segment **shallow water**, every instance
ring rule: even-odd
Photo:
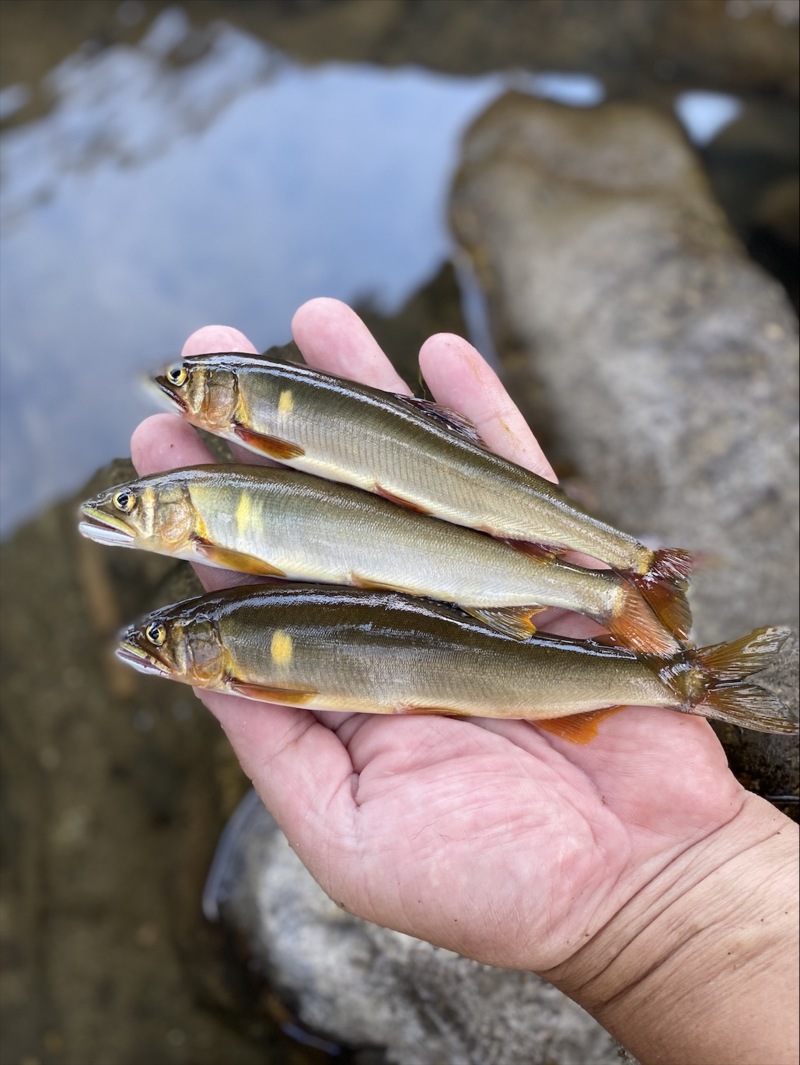
[[[304,300],[323,293],[392,313],[451,256],[444,207],[463,129],[492,99],[511,86],[578,106],[593,105],[605,96],[601,83],[587,74],[510,73],[459,77],[417,68],[335,63],[304,67],[245,30],[220,20],[198,29],[182,7],[160,9],[136,39],[99,48],[85,43],[51,68],[36,87],[47,108],[27,108],[34,91],[24,80],[5,85],[0,96],[2,168],[0,172],[0,351],[3,385],[0,407],[0,533],[6,535],[44,504],[70,493],[100,465],[127,452],[130,431],[155,405],[137,381],[147,371],[174,357],[188,333],[208,322],[234,323],[263,348],[289,339],[291,315]],[[676,99],[676,111],[699,144],[734,118],[740,105],[728,95],[688,92]],[[144,18],[147,9],[128,3],[116,8],[117,24]]]
[[[444,206],[462,129],[510,83],[581,104],[597,102],[603,90],[586,77],[445,76],[423,70],[335,64],[304,68],[251,35],[221,21],[205,31],[199,53],[177,64],[174,58],[193,38],[187,13],[175,6],[160,13],[136,45],[118,44],[94,54],[79,51],[59,63],[46,79],[55,103],[46,115],[12,127],[2,135],[2,239],[0,245],[3,393],[0,413],[1,527],[4,534],[46,502],[70,492],[108,459],[127,452],[131,429],[154,405],[135,381],[146,371],[175,356],[188,332],[213,321],[235,324],[263,347],[289,340],[291,315],[305,299],[322,294],[371,303],[385,313],[394,311],[450,254]],[[9,118],[26,98],[24,86],[5,88],[5,111]]]

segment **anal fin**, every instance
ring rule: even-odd
[[[560,553],[544,544],[528,541],[507,538],[503,538],[502,541],[518,552],[534,559],[544,562],[552,562],[559,558]]]
[[[393,713],[399,715],[415,715],[444,716],[461,719],[466,719],[469,715],[452,708],[425,706],[412,706],[400,705],[393,708]]]
[[[252,555],[234,550],[221,547],[198,538],[195,542],[196,553],[208,564],[221,568],[256,575],[282,577],[286,576],[285,572]]]
[[[520,640],[525,640],[537,632],[536,626],[532,622],[531,618],[547,608],[539,606],[484,608],[475,608],[462,605],[460,609],[496,630]]]
[[[316,696],[319,692],[308,690],[286,689],[266,686],[240,681],[231,680],[228,686],[230,691],[245,698],[284,705],[301,706],[308,702]]]
[[[234,425],[234,432],[237,438],[250,449],[265,455],[278,461],[284,461],[303,455],[305,451],[300,446],[276,437],[254,432],[240,425]]]
[[[533,720],[533,724],[544,731],[576,744],[583,745],[588,743],[598,735],[599,725],[604,719],[624,709],[623,705],[613,706],[568,716],[541,720]]]

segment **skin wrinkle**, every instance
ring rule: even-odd
[[[698,880],[689,885],[684,892],[671,899],[665,899],[663,889],[657,896],[657,900],[665,905],[648,915],[646,921],[643,914],[639,919],[642,923],[633,936],[617,950],[606,966],[581,983],[575,985],[574,993],[579,995],[590,992],[591,985],[607,977],[612,967],[622,959],[624,955],[635,949],[637,942],[648,933],[655,922],[661,920],[673,909],[679,909],[685,898],[693,893],[725,866],[780,835],[780,830],[776,830],[727,857],[721,865],[709,870]],[[679,851],[666,868],[674,868],[674,862],[702,844],[711,844],[713,838],[723,831],[740,814],[740,810],[729,822]],[[625,908],[633,906],[644,893],[653,889],[659,874],[645,883],[630,899]],[[627,990],[634,990],[635,982],[629,989],[623,988],[609,999],[598,1002],[598,1007],[607,1008],[622,997]],[[686,871],[682,869],[675,874],[675,880],[686,875]],[[607,929],[605,925],[595,934],[600,935]],[[616,922],[616,916],[609,924]]]
[[[740,943],[735,939],[727,941],[730,948],[723,956],[715,956],[714,949],[729,928],[724,919],[730,915],[720,915],[700,929],[689,928],[680,943],[659,959],[628,987],[602,1005],[602,1010],[612,1010],[617,1007],[636,1009],[636,1000],[649,995],[653,986],[658,987],[665,977],[665,971],[670,968],[679,973],[690,968],[694,957],[702,963],[705,977],[699,986],[683,986],[681,981],[676,981],[670,1005],[675,1009],[686,1003],[687,1011],[703,1016],[703,1002],[710,999],[709,1005],[713,1006],[715,993],[714,984],[730,973],[738,971],[743,961],[747,966],[747,980],[750,985],[763,973],[768,975],[773,962],[774,942],[760,943],[754,954],[750,943]],[[714,968],[709,969],[709,958],[713,959]]]

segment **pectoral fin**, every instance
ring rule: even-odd
[[[249,699],[274,703],[282,705],[302,706],[316,696],[318,692],[310,690],[303,690],[285,689],[232,680],[229,684],[229,691]]]
[[[304,450],[297,445],[279,438],[254,432],[239,425],[234,425],[234,434],[248,447],[278,461],[286,461],[304,454]]]
[[[204,562],[217,567],[256,575],[286,577],[285,572],[260,559],[246,553],[220,547],[198,538],[195,542],[195,550]]]
[[[617,713],[626,707],[619,705],[564,717],[541,720],[536,720],[532,723],[542,730],[576,744],[585,745],[597,736],[600,723],[607,717]]]

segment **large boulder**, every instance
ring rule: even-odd
[[[484,291],[493,342],[510,386],[558,466],[597,513],[650,542],[690,547],[704,556],[692,593],[698,643],[730,639],[762,624],[798,624],[798,342],[796,318],[781,286],[749,261],[709,193],[706,179],[678,125],[668,117],[639,105],[616,103],[580,112],[518,94],[508,94],[482,115],[468,132],[452,198],[452,224]],[[768,795],[796,791],[797,748],[788,740],[724,729],[733,761],[745,781]],[[796,709],[796,641],[770,681]]]
[[[221,865],[211,877],[205,905],[241,934],[269,982],[296,1011],[305,1026],[354,1047],[384,1047],[386,1059],[399,1065],[616,1065],[632,1060],[586,1012],[534,974],[492,968],[356,917],[336,906],[311,877],[253,791],[243,802],[220,849]]]

